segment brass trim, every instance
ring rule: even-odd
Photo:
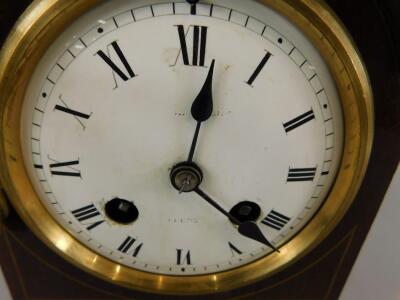
[[[359,54],[343,26],[323,1],[311,0],[259,0],[259,2],[269,6],[288,18],[303,31],[318,49],[328,65],[335,80],[341,97],[345,124],[345,139],[343,159],[335,184],[325,202],[317,214],[299,234],[283,246],[280,253],[273,253],[245,266],[224,272],[206,275],[183,277],[152,274],[125,267],[97,254],[83,245],[57,223],[50,215],[40,201],[31,184],[24,165],[20,141],[20,116],[22,103],[28,82],[37,62],[58,34],[80,15],[101,2],[100,0],[37,0],[28,9],[20,19],[10,35],[0,55],[0,111],[1,129],[0,162],[3,167],[0,173],[0,179],[13,205],[26,224],[51,248],[67,260],[84,270],[113,283],[148,292],[170,294],[203,294],[224,291],[250,284],[273,274],[297,260],[317,245],[337,224],[351,204],[359,188],[366,170],[372,146],[374,122],[372,92],[367,74]]]

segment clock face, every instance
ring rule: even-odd
[[[343,119],[340,102],[333,79],[318,52],[301,32],[286,19],[257,1],[209,1],[192,6],[184,1],[121,1],[107,1],[73,23],[46,52],[31,79],[23,107],[21,139],[26,167],[38,195],[52,216],[82,243],[99,254],[125,266],[153,273],[179,275],[207,274],[232,269],[254,261],[272,252],[294,237],[317,212],[332,187],[341,161],[343,145]]]

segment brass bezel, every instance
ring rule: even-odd
[[[335,184],[325,202],[316,215],[300,233],[281,248],[279,253],[273,253],[247,265],[228,271],[207,275],[183,277],[151,274],[126,267],[99,255],[83,245],[57,223],[50,215],[40,201],[33,188],[24,165],[20,139],[20,120],[22,103],[28,82],[38,61],[46,49],[55,39],[73,20],[101,2],[100,0],[36,0],[26,11],[15,26],[2,50],[0,57],[0,99],[1,133],[0,162],[2,167],[0,174],[2,183],[12,204],[24,221],[39,238],[64,258],[82,269],[104,279],[117,284],[147,292],[171,294],[202,294],[228,290],[246,285],[265,278],[292,263],[316,246],[334,227],[340,220],[354,199],[366,170],[372,146],[374,121],[372,93],[367,74],[361,59],[349,35],[331,10],[322,1],[310,0],[258,0],[285,16],[303,31],[318,49],[328,65],[335,80],[340,94],[344,114],[345,136],[343,159]]]

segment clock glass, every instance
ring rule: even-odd
[[[64,31],[45,53],[31,78],[23,105],[21,140],[26,168],[40,200],[54,219],[84,245],[100,255],[125,266],[152,273],[183,276],[215,273],[243,266],[276,251],[302,230],[320,208],[334,183],[342,158],[344,133],[341,105],[335,83],[327,66],[316,48],[289,20],[257,1],[222,0],[208,1],[135,1],[120,0],[103,3],[79,18]]]

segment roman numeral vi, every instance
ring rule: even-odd
[[[177,249],[177,265],[188,264],[186,265],[191,265],[191,260],[190,251],[186,251],[182,249]]]

